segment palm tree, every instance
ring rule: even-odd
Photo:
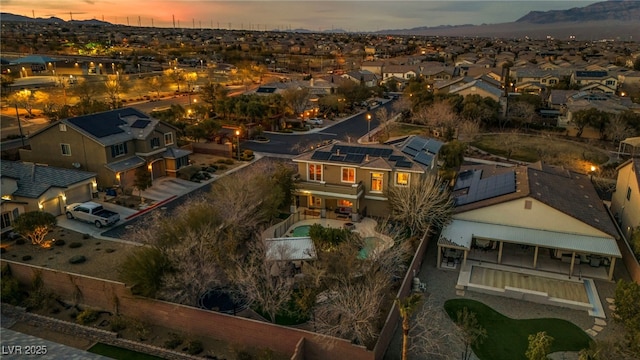
[[[402,299],[397,298],[395,302],[398,307],[398,310],[402,319],[402,329],[403,333],[402,350],[402,359],[405,360],[408,358],[409,332],[410,330],[410,319],[414,312],[418,308],[422,301],[422,294],[414,293],[409,296]]]

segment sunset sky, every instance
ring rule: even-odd
[[[226,1],[182,0],[163,1],[153,0],[0,0],[0,11],[14,14],[48,18],[52,15],[69,21],[71,11],[75,20],[95,18],[113,23],[136,26],[152,26],[161,27],[173,27],[173,16],[177,26],[183,27],[261,30],[305,28],[314,31],[341,29],[349,31],[372,31],[388,29],[403,29],[424,26],[475,24],[488,24],[514,21],[531,11],[561,10],[576,7],[582,7],[595,2],[591,0],[551,1],[512,0],[508,1],[434,1],[430,0],[390,1],[363,0],[359,1],[295,0],[262,0],[255,1],[233,0]]]

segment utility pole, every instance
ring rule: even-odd
[[[23,132],[22,125],[21,127],[21,122],[20,118],[17,104],[15,104],[16,116],[18,124],[21,141],[22,147],[26,146],[25,145],[24,137]]]

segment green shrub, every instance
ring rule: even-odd
[[[82,246],[82,243],[78,242],[73,242],[69,244],[69,248],[78,248]]]
[[[99,312],[89,309],[85,309],[85,310],[78,314],[76,318],[76,322],[79,324],[83,325],[87,325],[94,322],[98,319],[99,315]]]
[[[17,279],[14,278],[11,274],[10,268],[6,265],[2,267],[1,284],[1,293],[0,297],[3,302],[13,305],[19,305],[23,300],[23,295],[20,289],[20,285]]]
[[[202,342],[198,340],[190,340],[188,344],[187,352],[192,355],[195,355],[200,353],[204,350]]]
[[[22,260],[24,261],[28,261],[32,259],[32,256],[30,255],[24,255],[23,257],[22,255]]]
[[[124,317],[120,316],[114,316],[110,321],[110,330],[113,332],[118,332],[125,329],[127,326],[127,321]]]
[[[217,163],[221,164],[232,165],[236,162],[232,159],[229,158],[225,159],[219,159],[218,158]]]
[[[64,240],[60,239],[58,241],[57,239],[54,243],[55,246],[64,246],[66,244]]]
[[[170,333],[169,334],[169,339],[167,339],[164,343],[164,347],[170,349],[174,349],[181,345],[184,341],[183,337],[176,333],[172,332]]]

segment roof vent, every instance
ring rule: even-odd
[[[367,161],[371,160],[369,158],[369,154],[366,154],[365,157],[365,161],[369,162]]]
[[[340,153],[340,149],[338,149],[340,148],[336,149],[336,155],[338,155],[339,157]]]

